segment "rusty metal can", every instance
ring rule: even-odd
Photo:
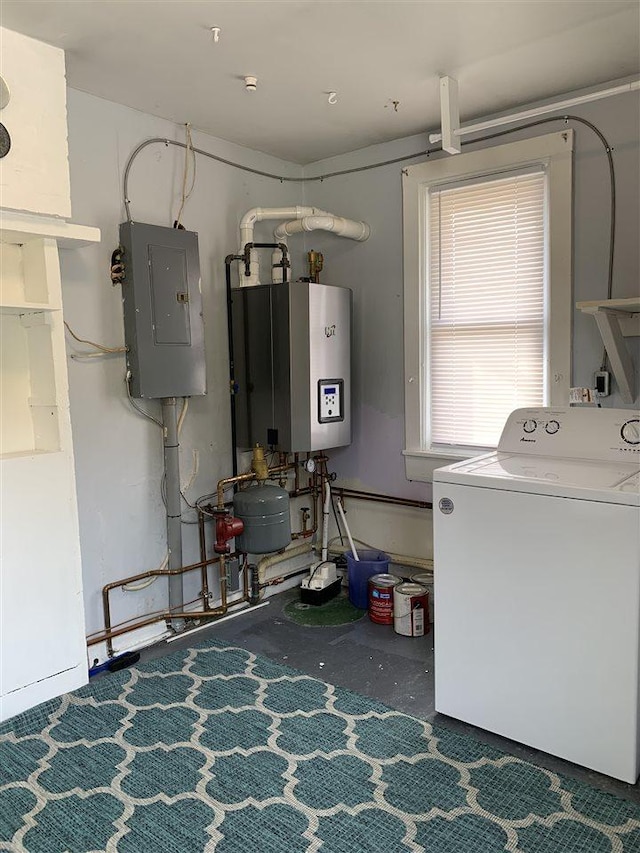
[[[394,587],[400,583],[401,579],[391,574],[379,574],[372,576],[369,580],[368,588],[369,594],[369,617],[374,623],[388,625],[393,625]]]

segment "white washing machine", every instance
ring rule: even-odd
[[[434,471],[435,661],[435,710],[632,784],[640,774],[640,413],[628,410],[531,408],[517,410],[508,418],[497,451]]]

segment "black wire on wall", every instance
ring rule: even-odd
[[[190,146],[185,143],[161,137],[154,137],[144,141],[134,149],[127,162],[123,178],[123,199],[127,220],[131,222],[130,201],[128,191],[129,175],[133,163],[142,150],[153,144],[170,145],[184,149],[188,147],[195,154],[199,154],[215,161],[249,173],[279,181],[293,183],[322,182],[328,179],[358,173],[404,162],[422,157],[429,157],[443,149],[435,147],[411,154],[367,165],[310,177],[292,177],[275,174],[252,168],[229,160],[201,149]],[[494,140],[505,136],[554,122],[561,121],[565,123],[574,122],[584,125],[596,134],[606,152],[610,179],[610,218],[607,287],[607,299],[611,299],[613,291],[613,276],[615,249],[616,211],[616,193],[615,172],[611,147],[604,135],[597,126],[582,117],[570,114],[546,117],[470,140],[461,140],[461,147]],[[607,370],[607,354],[604,349],[600,370]]]
[[[546,117],[470,140],[460,142],[463,147],[501,138],[507,135],[558,121],[579,123],[589,128],[595,133],[602,144],[607,157],[610,179],[610,220],[609,255],[607,285],[607,299],[612,297],[613,272],[615,248],[616,198],[615,173],[611,147],[602,132],[591,122],[579,116],[567,114],[560,116]],[[428,157],[443,149],[435,147],[411,154],[367,165],[310,177],[293,177],[275,174],[252,168],[232,161],[198,148],[190,147],[193,152],[218,162],[249,173],[281,182],[302,183],[322,181],[332,178],[358,173],[391,165],[422,157]],[[128,190],[130,171],[134,161],[145,148],[154,144],[170,145],[184,149],[188,147],[186,143],[161,137],[154,137],[144,141],[134,149],[126,164],[123,180],[123,199],[127,220],[131,222],[130,202]]]

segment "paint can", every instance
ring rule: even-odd
[[[418,573],[411,576],[411,582],[420,584],[426,587],[428,591],[428,608],[430,623],[434,625],[434,578],[432,573]]]
[[[401,579],[394,575],[385,573],[375,575],[370,578],[368,583],[369,601],[369,616],[372,622],[385,625],[393,625],[393,603],[394,587],[400,583]]]
[[[396,633],[406,636],[417,637],[429,633],[430,629],[428,606],[428,590],[423,585],[413,582],[405,582],[394,587],[394,629]]]

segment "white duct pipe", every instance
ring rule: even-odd
[[[286,244],[288,236],[305,231],[325,230],[346,238],[361,241],[368,239],[371,230],[367,223],[345,219],[318,208],[301,206],[278,208],[253,208],[244,215],[240,224],[240,253],[242,253],[246,244],[254,241],[254,227],[257,222],[276,219],[289,220],[276,228],[274,232],[274,242],[281,242]],[[259,284],[259,263],[256,251],[251,251],[250,268],[250,275],[246,276],[241,271],[240,282],[241,286],[250,286]],[[277,250],[272,253],[272,265],[280,263],[282,254]],[[281,279],[282,274],[280,269],[274,279]]]
[[[350,220],[328,213],[318,213],[307,216],[278,225],[274,231],[274,242],[287,244],[289,236],[300,233],[318,230],[324,230],[346,238],[358,241],[366,241],[370,235],[370,227],[366,222]],[[282,256],[280,250],[275,250],[272,255],[273,281],[277,282],[282,280],[282,271],[276,265],[281,262]]]
[[[356,241],[366,241],[370,235],[370,227],[366,222],[350,220],[329,214],[308,216],[278,225],[274,232],[275,241],[279,242],[284,238],[298,233],[319,230],[325,230]]]
[[[262,584],[265,580],[265,577],[269,569],[281,563],[293,560],[298,557],[306,557],[312,553],[312,545],[309,541],[289,548],[285,551],[261,558],[257,565],[259,579]],[[296,571],[301,566],[295,565],[289,571]],[[283,573],[286,575],[287,571]]]

